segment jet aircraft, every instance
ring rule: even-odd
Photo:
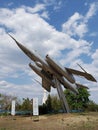
[[[13,37],[9,34],[8,34],[16,43],[21,50],[35,63],[33,64],[29,63],[30,68],[42,78],[42,87],[48,91],[49,92],[51,91],[51,87],[56,88],[57,88],[55,81],[57,80],[60,84],[64,86],[64,88],[68,89],[77,94],[78,94],[78,89],[76,89],[80,87],[89,88],[81,84],[77,83],[74,77],[74,75],[81,76],[87,79],[88,80],[92,81],[97,82],[95,78],[90,74],[88,73],[79,65],[83,71],[81,71],[65,67],[64,67],[60,65],[48,55],[46,55],[45,59],[43,59],[36,54],[35,52],[31,51],[26,47],[22,44],[20,43]]]

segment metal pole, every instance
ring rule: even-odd
[[[55,78],[55,83],[59,97],[61,101],[64,113],[69,113],[70,111],[67,101],[62,89],[60,82]]]

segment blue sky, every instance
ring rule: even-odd
[[[97,70],[98,62],[98,30],[97,26],[98,20],[98,4],[97,0],[56,0],[9,0],[3,1],[5,0],[0,0],[0,69],[0,92],[15,95],[19,97],[39,97],[41,100],[43,96],[43,90],[41,86],[34,80],[34,78],[41,82],[41,79],[30,69],[28,65],[31,60],[23,54],[19,48],[18,48],[14,42],[7,34],[8,33],[12,34],[17,40],[32,50],[36,50],[38,54],[44,58],[46,54],[48,54],[64,66],[71,67],[80,70],[76,63],[79,63],[90,73],[98,80],[98,68]],[[88,86],[91,95],[91,99],[98,103],[98,83],[94,83],[86,81],[87,80],[77,79],[81,83]],[[54,91],[53,88],[51,93]]]

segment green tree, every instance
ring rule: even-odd
[[[73,109],[78,110],[82,110],[80,109],[85,110],[86,109],[89,101],[89,97],[90,95],[88,91],[86,90],[88,89],[83,88],[79,88],[78,91],[80,93],[76,94],[73,93],[69,90],[65,90],[64,93],[67,99],[69,106],[71,110]]]
[[[98,113],[98,104],[97,104],[94,102],[90,100],[87,107],[87,111],[97,111]]]
[[[42,109],[43,107],[43,111],[44,109],[46,113],[51,112],[49,113],[53,112],[57,112],[56,113],[63,107],[61,107],[61,103],[58,97],[59,96],[54,95],[56,96],[50,96],[50,94],[49,94],[47,99],[45,103],[45,105],[44,103]]]
[[[24,99],[26,98],[23,98],[23,102],[21,106],[21,110],[32,111],[32,104],[30,99],[28,98]]]
[[[18,97],[15,104],[16,108],[16,111],[20,111],[22,108],[22,99],[21,101]]]
[[[54,112],[58,112],[61,108],[62,109],[60,100],[59,99],[57,95],[53,96],[52,97],[52,109]]]
[[[46,104],[42,104],[44,105],[40,105],[39,108],[39,113],[42,114],[47,114],[48,112]]]
[[[10,110],[11,108],[12,99],[13,100],[17,100],[17,97],[12,96],[10,95],[4,94],[0,94],[0,105],[1,109],[6,110]]]
[[[47,108],[48,113],[49,112],[52,112],[52,100],[50,94],[49,94],[47,99],[45,103]]]

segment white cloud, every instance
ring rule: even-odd
[[[3,18],[0,21],[1,25],[2,25],[11,30],[13,30],[13,34],[15,31],[15,35],[19,38],[17,39],[23,39],[19,41],[21,41],[26,44],[28,44],[28,48],[29,46],[31,49],[35,48],[33,49],[39,50],[42,55],[48,53],[52,55],[56,54],[58,56],[61,50],[67,49],[71,49],[76,47],[81,45],[75,40],[70,37],[70,36],[65,34],[61,32],[58,32],[55,28],[51,26],[46,22],[37,14],[31,14],[30,12],[26,12],[25,8],[18,8],[18,9],[10,11],[10,10],[1,9],[2,14],[1,12],[0,18],[1,17]],[[86,41],[82,41],[84,42],[84,46],[86,45]],[[41,50],[45,50],[42,54],[42,51]],[[8,39],[12,42],[10,39],[10,38]],[[33,45],[32,43],[33,40]],[[65,42],[66,40],[66,44]],[[26,24],[27,23],[29,24]],[[22,35],[19,35],[20,34]]]
[[[91,51],[90,53],[91,49],[91,45],[93,45],[88,42],[84,40],[80,40],[82,39],[76,41],[76,40],[71,39],[70,38],[69,43],[71,42],[70,46],[71,44],[75,46],[72,46],[72,48],[69,52],[69,53],[66,54],[64,59],[61,60],[63,64],[69,64],[76,63],[74,64],[79,63],[80,63],[79,59],[82,54],[89,55],[87,56],[91,55]]]
[[[92,88],[90,88],[90,91],[96,91],[94,92],[98,91],[98,88],[96,87]]]
[[[36,4],[35,7],[31,8],[33,7],[28,7],[24,6],[22,7],[26,9],[25,10],[31,13],[37,13],[41,11],[45,11],[46,9],[45,4]]]
[[[89,4],[86,2],[83,4],[86,6]]]
[[[71,36],[76,36],[76,35],[80,37],[83,37],[86,32],[88,31],[87,26],[85,22],[83,22],[83,16],[81,15],[77,12],[75,13],[74,14],[74,15],[70,17],[68,21],[63,24],[62,27],[63,30],[61,30]]]
[[[49,13],[46,11],[44,11],[41,15],[42,18],[49,19]]]
[[[38,98],[39,97],[40,104],[42,101],[41,100],[43,96],[43,88],[42,90],[41,86],[39,86],[35,83],[34,82],[32,86],[32,84],[22,85],[18,85],[10,83],[6,81],[0,81],[0,93],[11,95],[16,96],[20,98],[27,97],[31,98],[36,97],[36,94]]]
[[[44,3],[48,5],[52,5],[56,4],[58,0],[53,0],[55,1],[51,0],[43,0]]]
[[[96,49],[96,51],[92,54],[92,63],[91,63],[91,68],[93,68],[93,73],[94,73],[94,75],[96,76],[96,78],[98,77],[98,49]],[[98,79],[97,80],[98,80]]]
[[[86,16],[85,14],[84,16],[80,14],[77,12],[74,13],[73,16],[70,17],[67,22],[65,22],[62,26],[62,31],[66,33],[71,36],[78,36],[79,38],[83,38],[88,31],[88,25],[89,19],[90,19],[97,13],[98,7],[98,2],[93,3],[91,4],[89,9],[87,13],[86,12]]]
[[[7,4],[9,5],[7,6],[12,6],[13,4],[13,2],[11,2]]]
[[[53,10],[56,11],[57,11],[61,8],[64,3],[64,0],[62,3],[62,0],[43,0],[44,4],[47,6],[53,6]]]
[[[92,37],[94,37],[98,36],[98,33],[97,32],[94,32],[90,33],[91,38]]]
[[[19,85],[10,83],[4,80],[7,78],[7,79],[12,77],[16,78],[20,78],[22,74],[27,76],[29,76],[32,80],[32,76],[34,77],[35,76],[28,66],[28,63],[31,62],[16,45],[12,39],[6,34],[6,31],[11,33],[18,41],[22,43],[27,47],[32,50],[37,50],[37,54],[38,53],[43,56],[44,58],[47,53],[51,55],[53,57],[60,60],[62,63],[64,65],[72,63],[73,64],[77,62],[78,61],[82,63],[84,62],[78,57],[82,55],[82,54],[89,55],[91,54],[91,44],[85,40],[81,39],[77,40],[71,37],[71,35],[76,34],[81,30],[83,31],[78,35],[82,37],[87,30],[85,32],[86,25],[82,23],[78,24],[78,22],[82,20],[83,16],[78,13],[76,13],[66,22],[68,26],[68,29],[66,25],[67,33],[65,33],[58,31],[52,26],[48,23],[42,18],[42,14],[36,13],[41,10],[43,10],[43,16],[48,18],[46,12],[44,14],[45,8],[44,6],[38,6],[37,4],[36,8],[23,7],[18,8],[10,10],[10,9],[1,8],[0,11],[0,54],[0,69],[1,67],[0,76],[1,81],[0,84],[4,87],[0,88],[1,92],[10,92],[11,88],[13,92],[14,93],[25,96],[30,94],[32,96],[33,89],[35,93],[41,93],[38,91],[42,91],[41,87],[40,86],[40,90],[37,85],[34,83],[26,85]],[[97,51],[92,55],[93,60],[92,64],[88,66],[93,69],[95,64],[96,59]],[[75,33],[74,30],[70,30],[71,25],[75,30],[77,26],[79,26],[78,27]],[[21,74],[20,73],[19,74],[20,69],[23,73]],[[67,55],[66,53],[67,50]]]
[[[94,65],[94,74],[95,72],[98,77],[98,49],[96,49],[95,53],[92,54],[92,60],[93,58],[92,65],[93,67]]]
[[[93,91],[89,94],[91,94],[90,99],[91,100],[92,100],[96,103],[98,104],[98,91]]]
[[[2,53],[2,58],[4,59],[6,59],[6,61],[2,61],[2,59],[0,61],[2,66],[2,70],[4,70],[2,73],[7,69],[6,73],[13,72],[14,72],[15,68],[23,70],[27,69],[26,66],[26,65],[29,61],[24,54],[20,51],[16,45],[17,44],[11,44],[15,42],[10,38],[10,37],[5,34],[6,29],[4,30],[3,26],[9,30],[12,30],[13,34],[19,41],[25,44],[25,46],[26,46],[32,50],[37,50],[38,53],[45,57],[45,56],[47,53],[54,57],[58,58],[63,57],[65,58],[62,53],[61,51],[66,50],[66,49],[71,50],[67,55],[69,58],[67,60],[63,59],[67,62],[65,63],[72,61],[73,59],[73,61],[79,56],[84,53],[85,54],[89,54],[90,52],[90,45],[87,41],[83,40],[78,40],[78,41],[72,38],[67,34],[65,34],[56,30],[55,28],[51,26],[45,21],[37,14],[32,14],[32,13],[27,11],[26,7],[20,7],[22,8],[12,9],[14,10],[4,9],[0,9],[0,18],[1,30],[3,30],[3,33],[1,33],[1,51],[9,53],[7,55]],[[78,13],[70,19],[73,21],[82,17]],[[14,58],[16,59],[14,62]],[[7,68],[4,67],[6,66]],[[14,57],[13,55],[14,53]]]
[[[89,10],[86,15],[85,17],[85,21],[86,19],[87,21],[95,15],[98,10],[98,2],[95,2],[91,4]]]
[[[57,11],[62,7],[62,1],[58,1],[58,3],[54,6],[54,10]],[[64,5],[64,2],[63,3]]]
[[[97,48],[94,54],[93,52],[92,58],[97,61],[98,61],[98,50]]]

